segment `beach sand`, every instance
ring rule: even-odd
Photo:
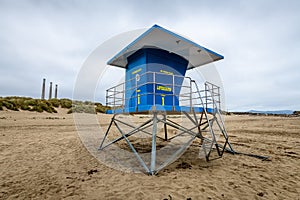
[[[78,136],[72,114],[66,114],[66,110],[59,110],[58,114],[5,111],[0,111],[0,199],[151,199],[265,199],[300,199],[300,117],[256,116],[226,116],[226,125],[231,143],[236,151],[271,156],[270,161],[263,161],[256,158],[240,155],[223,154],[223,158],[207,162],[194,156],[193,149],[188,149],[179,159],[162,170],[155,176],[149,176],[142,173],[126,173],[112,169],[102,164],[87,151]],[[98,114],[99,119],[109,120],[110,115]]]

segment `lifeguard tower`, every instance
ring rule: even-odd
[[[111,145],[124,140],[146,173],[153,175],[179,157],[189,145],[198,140],[198,144],[208,162],[214,149],[217,154],[214,158],[220,158],[226,150],[234,152],[231,147],[221,114],[220,87],[212,83],[206,82],[200,90],[195,80],[185,76],[188,70],[223,59],[223,56],[199,45],[190,40],[157,25],[154,25],[108,61],[108,65],[124,68],[126,72],[125,82],[108,89],[106,93],[106,105],[112,108],[106,112],[113,115],[110,123],[98,149],[103,150]],[[140,153],[139,149],[131,139],[142,133],[149,137],[150,147],[147,152]],[[120,116],[133,116],[146,120],[132,123]],[[178,118],[182,119],[182,115],[190,123],[178,123]],[[114,125],[115,131],[119,132],[118,136],[111,130]],[[173,144],[168,146],[169,142]],[[113,136],[108,139],[109,135]]]

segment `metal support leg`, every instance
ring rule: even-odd
[[[167,132],[167,125],[168,124],[164,123],[164,129],[165,137],[165,141],[169,140],[168,139]],[[163,118],[165,122],[166,120],[166,114],[164,114],[164,118]]]
[[[152,138],[152,147],[151,158],[151,162],[150,171],[151,175],[154,175],[155,174],[156,160],[156,141],[157,125],[157,112],[154,112],[153,115],[153,121]]]
[[[114,114],[113,118],[112,118],[108,128],[102,141],[99,148],[97,149],[100,150],[101,150],[105,140],[108,134],[114,120],[115,116]]]

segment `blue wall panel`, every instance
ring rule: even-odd
[[[188,61],[177,55],[161,49],[143,48],[128,57],[128,63],[126,71],[126,80],[125,109],[138,111],[151,108],[154,105],[161,105],[169,109],[179,105],[178,97],[183,79],[175,75],[184,76],[188,65]],[[145,74],[147,72],[158,72],[154,78],[152,73]],[[173,86],[173,82],[177,85],[179,86]]]

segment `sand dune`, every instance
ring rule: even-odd
[[[262,161],[258,159],[246,156],[225,154],[222,158],[208,162],[196,156],[193,147],[189,148],[182,157],[161,171],[155,176],[149,176],[142,174],[126,173],[109,168],[99,162],[86,150],[78,136],[74,124],[73,115],[67,114],[64,110],[60,110],[58,114],[5,111],[0,111],[0,199],[114,199],[250,199],[300,199],[300,117],[242,116],[226,116],[226,124],[231,142],[237,151],[252,153],[271,156],[271,161]],[[109,116],[98,114],[98,118],[107,120]]]

